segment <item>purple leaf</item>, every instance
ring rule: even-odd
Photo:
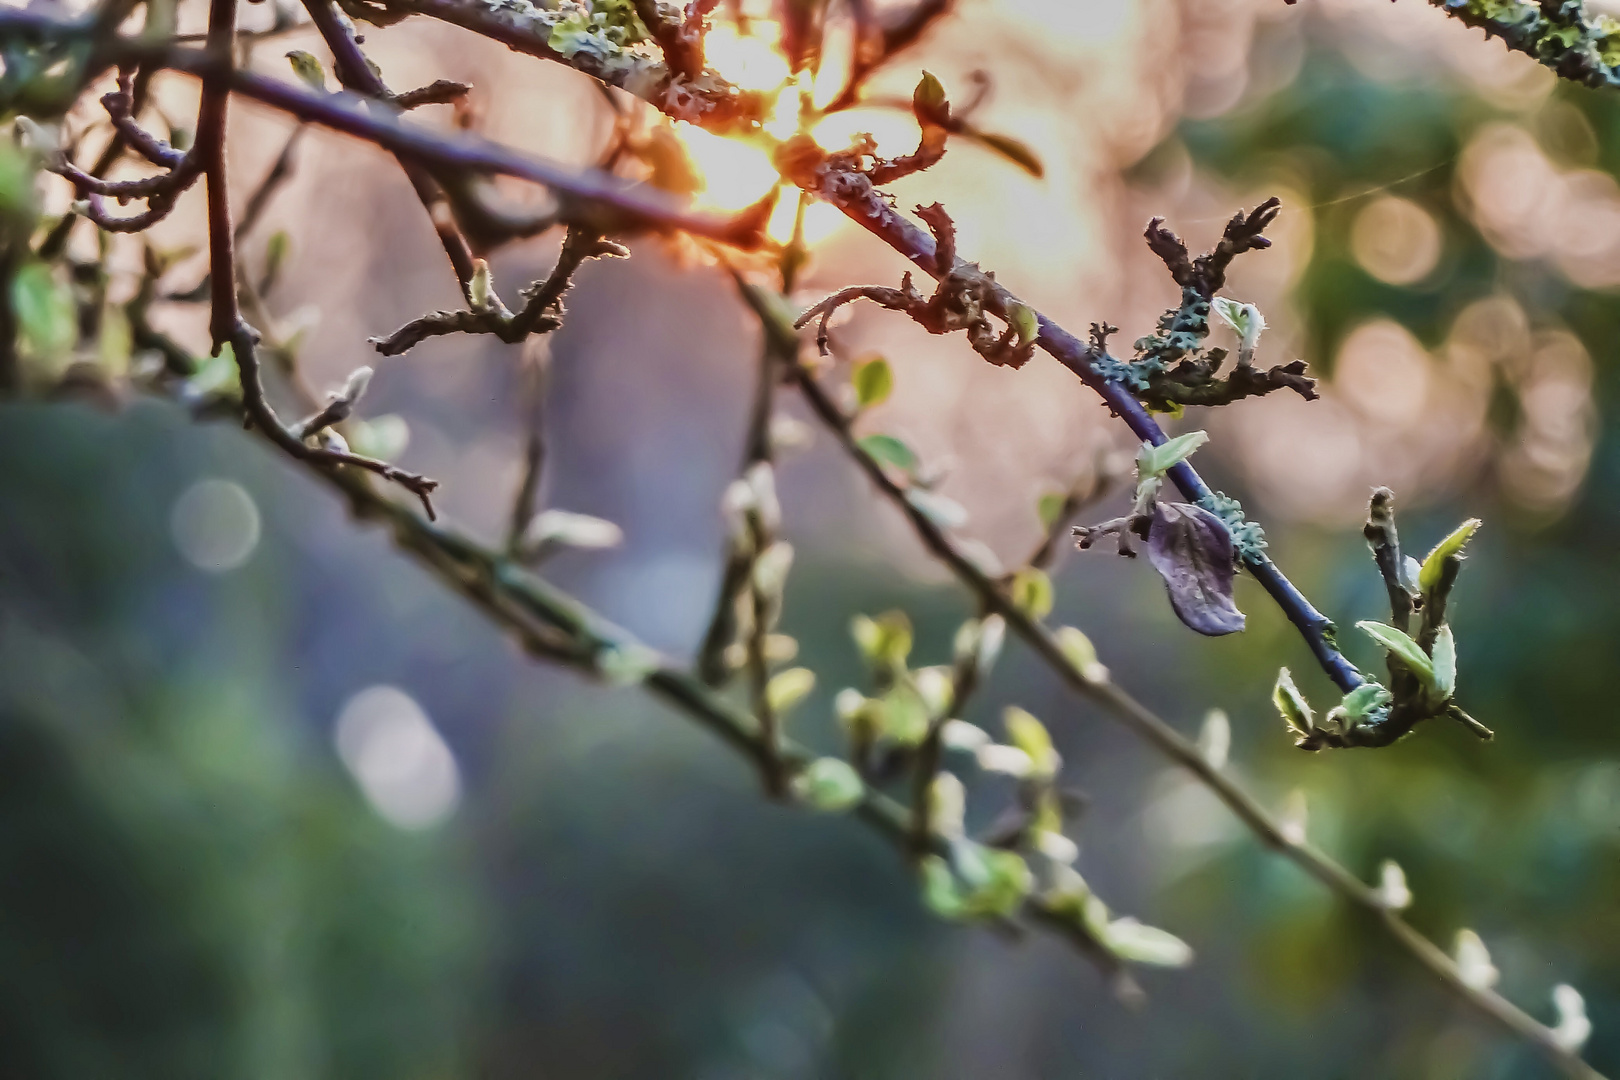
[[[1193,504],[1160,501],[1155,504],[1148,540],[1148,559],[1165,580],[1175,613],[1190,628],[1207,636],[1218,636],[1244,630],[1245,616],[1234,605],[1233,588],[1236,567],[1230,531],[1218,516]]]

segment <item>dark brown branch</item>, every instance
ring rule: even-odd
[[[172,147],[169,143],[146,132],[135,119],[135,94],[132,88],[130,71],[126,68],[119,71],[116,89],[103,96],[100,101],[108,114],[117,133],[127,145],[151,163],[167,169],[179,168],[188,155]],[[143,70],[142,77],[143,84],[150,78],[149,74]]]
[[[438,482],[376,460],[342,450],[312,447],[281,422],[266,397],[258,355],[258,333],[242,319],[238,301],[233,229],[229,202],[225,146],[228,106],[232,83],[231,68],[214,66],[205,76],[194,152],[207,181],[210,270],[210,333],[215,353],[229,344],[239,372],[243,406],[249,420],[277,445],[296,458],[328,465],[350,465],[369,470],[417,494],[430,518],[434,515],[430,497]],[[228,57],[232,48],[236,0],[210,0],[209,50]]]
[[[1215,378],[1225,354],[1223,350],[1213,349],[1207,353],[1208,359],[1187,359],[1168,371],[1160,372],[1149,377],[1147,389],[1141,392],[1141,398],[1149,407],[1158,411],[1170,411],[1173,406],[1219,406],[1285,389],[1295,392],[1307,401],[1316,400],[1319,396],[1315,389],[1316,380],[1306,374],[1307,366],[1302,359],[1264,369],[1242,364],[1235,367],[1223,378]]]
[[[110,168],[125,144],[165,171],[154,176],[122,181],[109,181],[80,169],[65,157],[47,164],[48,169],[69,180],[86,202],[85,216],[106,232],[131,233],[145,230],[168,216],[180,195],[194,184],[202,171],[196,152],[183,153],[141,129],[135,121],[130,69],[120,70],[116,88],[100,99],[115,128],[115,136],[96,172]],[[114,198],[121,203],[138,198],[147,200],[147,209],[132,216],[121,217],[110,213],[103,199]],[[68,226],[59,226],[45,244],[64,242]]]
[[[393,95],[390,100],[396,107],[407,111],[421,107],[438,104],[453,104],[461,101],[473,90],[469,84],[443,79],[439,79],[426,86]]]

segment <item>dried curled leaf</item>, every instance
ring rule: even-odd
[[[1192,504],[1159,501],[1155,504],[1148,540],[1148,559],[1165,580],[1175,614],[1191,629],[1211,637],[1244,630],[1246,616],[1234,606],[1233,589],[1236,567],[1230,532],[1222,520],[1213,513]]]

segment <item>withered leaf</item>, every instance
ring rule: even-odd
[[[1185,625],[1202,634],[1214,637],[1243,630],[1246,618],[1233,601],[1233,584],[1236,571],[1235,558],[1229,530],[1219,517],[1203,508],[1185,503],[1160,501],[1155,504],[1148,541],[1148,559],[1165,580],[1173,608]]]

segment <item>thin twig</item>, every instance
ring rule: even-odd
[[[252,230],[279,190],[292,177],[296,149],[306,130],[305,125],[298,125],[288,137],[271,168],[249,198],[235,227],[235,239],[238,244]]]
[[[229,344],[239,371],[244,409],[250,421],[286,452],[299,459],[330,465],[353,465],[379,474],[416,494],[430,518],[434,515],[430,497],[438,482],[378,460],[341,450],[312,447],[281,421],[266,397],[258,354],[259,335],[241,316],[237,292],[233,229],[229,201],[225,147],[228,104],[232,84],[230,67],[214,67],[205,75],[194,151],[206,178],[210,273],[210,335],[215,353]],[[210,0],[209,50],[228,57],[232,47],[236,0]]]
[[[525,532],[539,508],[539,491],[544,474],[545,456],[545,405],[550,363],[549,348],[542,342],[537,348],[524,350],[520,372],[525,424],[525,438],[523,471],[514,499],[508,527],[506,550],[509,556],[515,556],[521,547]]]

